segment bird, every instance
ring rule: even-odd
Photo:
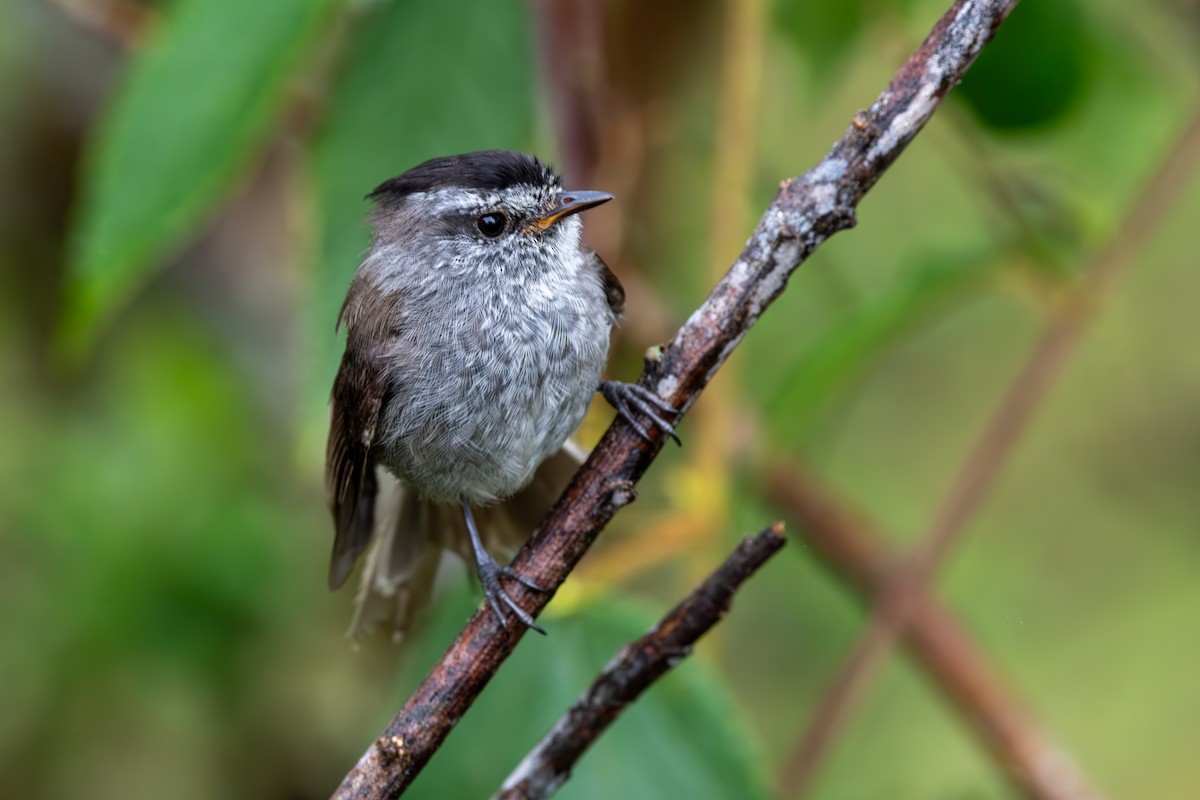
[[[510,614],[530,629],[545,632],[503,585],[508,580],[542,592],[534,581],[497,561],[492,551],[513,550],[527,539],[582,460],[584,453],[571,439],[597,390],[647,440],[652,426],[679,442],[672,421],[678,411],[645,386],[603,379],[611,333],[624,311],[625,293],[620,281],[597,254],[581,246],[581,212],[614,199],[604,191],[565,190],[555,169],[532,154],[504,150],[488,150],[430,159],[379,185],[370,193],[372,240],[352,280],[336,326],[346,334],[345,350],[331,391],[325,489],[336,529],[328,577],[331,590],[343,585],[368,547],[352,630],[356,633],[387,620],[401,636],[428,602],[443,550],[455,551],[473,564],[488,607],[506,628]]]

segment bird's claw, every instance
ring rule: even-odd
[[[500,579],[509,578],[534,591],[546,592],[541,586],[510,567],[497,564],[492,558],[477,563],[478,575],[486,600],[503,627],[508,628],[508,619],[501,606],[507,606],[518,619],[527,627],[545,635],[545,630],[537,624],[533,617],[520,606],[503,587]]]
[[[507,592],[501,584],[501,578],[509,578],[534,591],[546,592],[541,586],[509,566],[501,566],[486,549],[481,538],[468,502],[463,501],[461,505],[463,516],[469,535],[476,564],[476,571],[487,602],[503,627],[508,629],[508,620],[502,606],[507,606],[525,626],[545,635],[545,630],[538,625],[532,616],[521,607]]]
[[[681,412],[649,389],[638,384],[633,384],[616,381],[601,381],[598,390],[615,410],[627,421],[642,438],[649,442],[653,441],[648,430],[635,415],[635,410],[648,418],[678,445],[682,444],[674,429],[674,425],[663,418],[661,412],[677,416]]]

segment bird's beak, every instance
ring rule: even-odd
[[[593,191],[562,191],[556,196],[554,205],[542,216],[533,223],[539,228],[545,231],[560,220],[613,199],[613,195],[605,192]]]

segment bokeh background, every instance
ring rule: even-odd
[[[464,570],[451,569],[429,623],[407,644],[343,639],[353,597],[324,589],[331,530],[321,488],[326,397],[339,354],[333,319],[366,240],[364,193],[426,157],[495,146],[532,150],[560,164],[572,185],[615,192],[618,201],[588,214],[587,237],[626,283],[631,302],[610,373],[633,380],[645,346],[667,339],[730,262],[780,180],[810,167],[872,99],[945,8],[938,0],[765,2],[441,3],[430,0],[175,0],[5,0],[0,18],[0,796],[16,798],[314,798],[327,796],[478,602]],[[1041,332],[1064,313],[1083,313],[1083,336],[937,577],[936,587],[1018,702],[1104,795],[1186,799],[1200,794],[1200,269],[1200,183],[1192,171],[1200,100],[1200,12],[1191,0],[1023,0],[971,74],[860,207],[858,228],[835,237],[805,265],[681,427],[685,448],[667,451],[546,614],[549,638],[529,637],[415,786],[413,797],[486,797],[623,641],[636,636],[722,558],[739,536],[782,516],[796,539],[745,588],[723,625],[612,729],[563,790],[563,797],[794,797],[776,786],[867,617],[862,601],[813,555],[796,520],[768,492],[770,469],[799,467],[886,533],[897,553],[923,535],[976,437]],[[933,681],[899,653],[866,689],[803,795],[818,798],[1002,798],[1014,790]],[[1112,281],[1069,302],[1099,258],[1117,263]],[[594,442],[611,415],[598,407],[581,434]]]

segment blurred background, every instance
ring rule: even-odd
[[[6,0],[0,7],[0,770],[0,796],[16,798],[320,798],[329,794],[476,606],[478,594],[454,569],[428,621],[409,643],[345,640],[353,594],[324,588],[331,533],[322,484],[326,399],[340,350],[333,321],[366,240],[364,193],[427,157],[497,146],[533,151],[561,166],[571,187],[610,190],[619,200],[587,215],[587,238],[625,282],[630,303],[609,370],[633,381],[646,346],[668,339],[732,261],[781,179],[806,171],[875,97],[945,9],[944,0],[437,3],[430,0],[175,0]],[[674,604],[748,532],[782,517],[794,539],[741,593],[725,622],[611,729],[563,789],[563,797],[1002,798],[1036,790],[986,730],[988,714],[1018,718],[1025,759],[1070,785],[1070,760],[1094,793],[1057,795],[1188,799],[1200,790],[1200,374],[1197,327],[1200,184],[1200,10],[1192,0],[1023,0],[966,80],[861,205],[858,228],[836,236],[805,264],[681,426],[684,448],[667,450],[546,613],[547,638],[529,636],[414,787],[412,797],[487,797],[614,652]],[[854,705],[832,708],[833,725],[813,722],[869,618],[862,586],[927,534],[938,511],[963,496],[964,459],[974,446],[983,500],[965,514],[931,589],[993,691],[989,712],[947,689],[955,676],[883,647]],[[830,502],[875,549],[832,566],[818,505]],[[1016,384],[1016,425],[973,445],[1032,354],[1037,381]],[[594,442],[612,414],[597,406],[580,436]]]

